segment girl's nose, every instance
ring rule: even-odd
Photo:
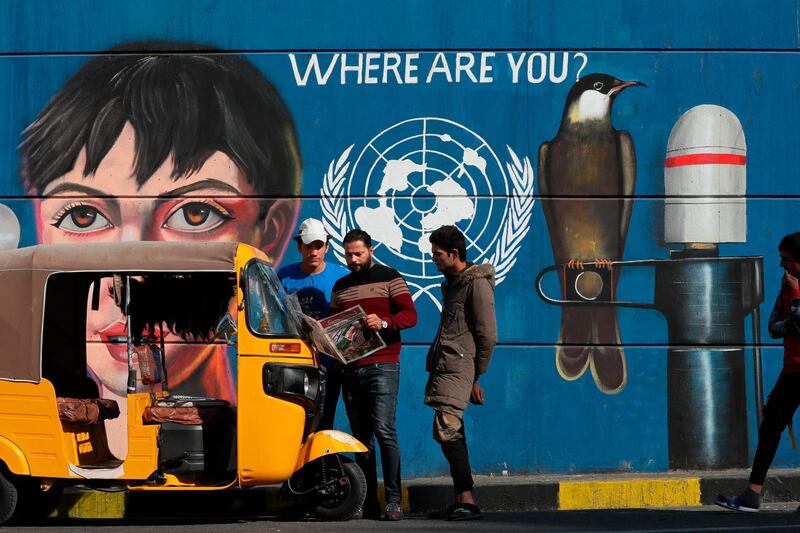
[[[140,224],[131,223],[123,225],[121,233],[121,241],[126,242],[131,242],[145,240],[145,228]]]
[[[129,242],[147,240],[157,240],[158,237],[153,230],[154,227],[158,227],[154,215],[154,208],[153,201],[148,199],[131,199],[125,198],[120,201],[124,202],[122,206],[123,221],[120,234],[120,240],[124,242]]]

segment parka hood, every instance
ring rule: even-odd
[[[470,263],[466,269],[455,275],[444,283],[450,287],[455,287],[463,284],[467,284],[477,279],[486,278],[494,288],[495,284],[495,269],[493,265],[488,263],[477,265]]]

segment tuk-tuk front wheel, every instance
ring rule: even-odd
[[[311,496],[311,498],[303,498],[309,506],[308,511],[321,520],[342,521],[353,519],[361,509],[366,497],[366,478],[360,467],[354,463],[342,458],[341,464],[342,468],[342,479],[333,492],[324,496]]]
[[[8,478],[6,473],[0,470],[0,526],[10,519],[14,513],[17,503],[18,497],[18,493],[17,489],[14,485]]]

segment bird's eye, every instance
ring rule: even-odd
[[[602,90],[603,86],[603,83],[598,81],[594,83],[593,88],[598,91]]]

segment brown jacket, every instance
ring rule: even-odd
[[[494,299],[494,267],[489,264],[475,265],[470,263],[465,270],[445,280],[441,285],[444,301],[438,333],[427,354],[426,369],[429,373],[425,394],[425,404],[447,411],[461,411],[466,407],[475,379],[486,371],[497,339]]]

